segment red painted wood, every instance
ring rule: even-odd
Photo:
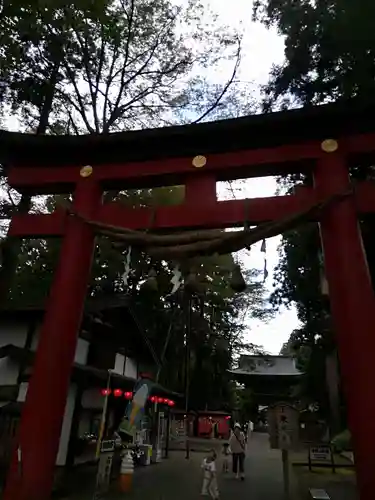
[[[153,209],[146,208],[132,209],[118,203],[109,203],[99,207],[95,216],[95,221],[130,229],[162,229],[167,230],[193,228],[224,228],[244,225],[245,219],[252,225],[284,217],[308,207],[316,201],[312,190],[304,188],[297,196],[284,196],[265,198],[256,198],[245,200],[235,200],[223,201],[209,204],[198,198],[197,202],[190,205],[165,206],[157,208],[153,217]],[[52,215],[15,215],[10,231],[11,236],[57,236],[62,234],[62,224],[55,222]],[[61,220],[56,216],[56,221]]]
[[[185,188],[185,203],[189,205],[202,205],[215,204],[217,200],[216,187],[216,179],[215,175],[205,175],[199,176],[191,175],[186,179]]]
[[[305,196],[277,196],[269,198],[253,198],[246,201],[238,200],[221,201],[214,204],[188,205],[180,205],[160,207],[155,210],[155,216],[153,216],[153,210],[148,208],[128,208],[118,203],[108,203],[103,205],[96,214],[95,220],[99,222],[129,229],[161,229],[165,230],[195,228],[222,228],[238,226],[243,226],[246,218],[252,226],[275,219],[281,218],[308,207],[316,201],[312,191],[306,190]],[[10,232],[11,236],[33,236],[37,237],[62,235],[62,225],[54,222],[51,215],[14,215]]]
[[[355,201],[357,209],[360,213],[364,214],[375,213],[375,181],[364,181],[366,182],[361,182],[356,185],[355,190],[356,195],[355,197]]]
[[[326,273],[329,285],[330,299],[341,364],[341,370],[348,407],[349,424],[353,435],[358,484],[361,500],[370,500],[374,498],[375,484],[375,476],[373,472],[375,441],[375,399],[369,391],[373,374],[375,343],[375,299],[358,224],[354,198],[348,198],[331,206],[325,213],[321,220],[321,233],[324,253]],[[343,191],[350,187],[349,179],[344,157],[339,154],[326,154],[319,160],[315,173],[316,190],[323,196],[328,196],[334,192]]]
[[[64,233],[67,214],[63,209],[58,209],[51,214],[20,214],[13,216],[10,224],[9,231],[9,236],[18,236],[22,237],[27,236],[32,236],[36,238],[41,238],[51,236],[62,236]]]
[[[340,151],[346,153],[366,153],[375,151],[375,133],[369,133],[365,134],[358,134],[349,136],[344,138],[340,138],[338,142],[339,142]]]
[[[99,207],[95,216],[95,220],[120,227],[132,229],[159,229],[164,230],[194,228],[221,228],[241,226],[248,216],[250,225],[255,225],[272,220],[279,219],[306,208],[317,201],[317,196],[312,189],[303,187],[298,189],[295,195],[263,198],[254,198],[246,200],[227,200],[205,205],[206,198],[199,197],[193,198],[195,190],[191,190],[192,196],[191,205],[166,206],[157,208],[154,216],[151,208],[131,209],[117,203],[109,203]],[[65,220],[64,214],[60,211],[50,215],[14,215],[11,223],[9,234],[16,237],[31,237],[62,236]],[[375,183],[368,181],[357,184],[355,200],[358,212],[363,214],[375,212]]]
[[[276,147],[277,148],[240,151],[231,153],[207,155],[207,164],[202,168],[195,168],[192,164],[192,158],[171,158],[142,162],[134,162],[111,165],[94,166],[93,178],[103,183],[109,183],[117,188],[184,184],[187,176],[203,176],[208,173],[217,175],[217,180],[258,177],[264,175],[275,175],[282,172],[287,173],[295,170],[295,166],[291,167],[291,162],[313,159],[319,155],[320,147],[319,142],[305,144]],[[80,166],[62,167],[53,167],[52,164],[50,168],[38,168],[14,167],[10,169],[8,181],[12,187],[21,191],[29,189],[34,192],[47,192],[46,187],[59,192],[73,186],[78,179]],[[271,165],[268,171],[267,165]],[[281,166],[284,162],[285,166]]]
[[[187,175],[201,176],[208,172],[215,174],[218,180],[258,177],[283,174],[295,171],[301,171],[302,166],[295,163],[318,158],[321,152],[319,140],[302,144],[281,146],[273,148],[257,149],[226,153],[207,155],[207,163],[202,169],[192,167],[192,158],[170,158],[141,162],[133,162],[110,165],[101,165],[94,168],[94,178],[101,182],[120,188],[164,185],[183,184]],[[52,164],[50,168],[11,167],[9,175],[9,184],[20,191],[29,190],[34,193],[70,192],[79,178],[79,170],[81,166],[56,167]],[[375,133],[338,137],[341,151],[349,154],[375,151]]]
[[[66,231],[62,246],[60,259],[52,286],[33,369],[33,374],[30,383],[19,429],[18,442],[22,455],[22,472],[20,476],[17,464],[17,451],[13,456],[12,464],[3,498],[5,500],[46,500],[50,498],[61,429],[70,380],[71,370],[74,358],[77,338],[90,272],[95,237],[91,228],[76,218],[69,218],[66,223]],[[100,190],[92,178],[81,180],[75,192],[74,208],[88,216],[92,215],[101,198]]]

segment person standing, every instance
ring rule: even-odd
[[[231,452],[228,441],[223,444],[222,451],[223,466],[222,469],[224,473],[228,473],[229,471],[229,459]]]
[[[251,438],[252,435],[254,430],[254,423],[251,421],[249,421],[248,433],[248,437]]]
[[[214,450],[210,450],[208,456],[204,459],[202,464],[202,468],[204,472],[203,479],[203,483],[201,495],[204,497],[210,496],[212,500],[219,500],[219,493],[217,480],[216,461],[216,453]]]
[[[241,430],[240,424],[236,423],[234,427],[234,431],[229,441],[229,445],[232,452],[232,460],[233,472],[238,480],[239,477],[243,481],[245,478],[245,472],[244,468],[246,445],[246,439],[244,434]]]

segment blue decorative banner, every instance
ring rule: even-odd
[[[140,378],[136,383],[134,389],[134,394],[132,400],[128,404],[126,409],[124,418],[120,425],[119,431],[132,435],[134,434],[142,418],[144,413],[144,409],[148,399],[153,383],[152,381],[144,378]]]

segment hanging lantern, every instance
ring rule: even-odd
[[[150,399],[151,402],[153,403],[157,402],[157,398],[155,396],[151,396]]]
[[[102,396],[109,396],[111,394],[111,390],[109,389],[102,389],[101,392]]]
[[[233,291],[240,293],[246,290],[247,286],[242,274],[240,265],[236,264],[233,269],[232,272],[229,284]]]
[[[114,397],[121,397],[123,393],[124,392],[120,389],[115,389],[113,392]]]
[[[131,392],[125,392],[124,395],[125,398],[129,400],[131,400],[133,396],[133,393]]]
[[[148,277],[144,283],[143,282],[142,288],[153,292],[157,292],[158,290],[157,274],[155,270],[153,268],[148,272]]]

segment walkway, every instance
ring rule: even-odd
[[[169,459],[158,465],[138,469],[134,479],[134,492],[130,495],[115,495],[111,499],[127,498],[131,500],[192,500],[199,497],[201,486],[201,471],[200,467],[204,454],[197,452],[191,454],[190,460],[185,460],[183,452],[172,452]],[[269,450],[268,436],[263,434],[254,434],[249,444],[246,462],[246,482],[240,482],[230,476],[219,475],[220,495],[222,499],[250,500],[283,500],[283,489],[280,451]]]

